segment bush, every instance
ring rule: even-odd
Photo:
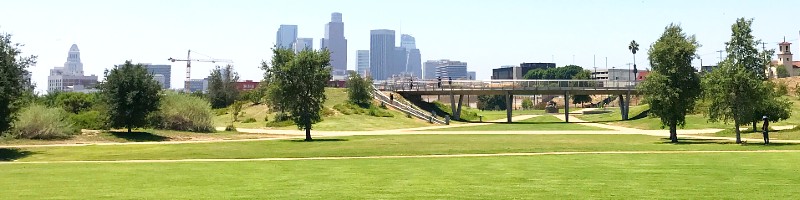
[[[293,126],[295,125],[293,121],[287,120],[283,120],[285,121],[274,121],[266,123],[265,127],[284,127]]]
[[[198,97],[195,97],[183,94],[172,93],[165,96],[163,98],[158,115],[158,119],[160,119],[160,123],[157,123],[157,128],[161,128],[171,130],[201,132],[214,132],[215,130],[212,119],[213,115],[211,109],[210,103]]]
[[[70,121],[74,124],[74,127],[81,129],[102,130],[106,130],[109,128],[107,122],[106,116],[100,112],[95,110],[91,110],[77,114],[73,114],[68,117]]]
[[[795,85],[795,96],[800,97],[800,83],[799,83]]]
[[[788,86],[783,82],[776,82],[775,85],[775,91],[777,94],[782,96],[790,94],[789,93]]]
[[[269,117],[267,114],[264,118],[264,122],[268,122],[269,121]]]
[[[33,139],[58,139],[67,138],[75,134],[79,133],[79,129],[72,126],[67,119],[67,112],[60,108],[48,108],[42,105],[33,105],[23,109],[15,125],[14,137],[18,138]]]
[[[286,113],[284,112],[280,112],[275,115],[275,122],[279,122],[288,121],[290,120],[290,116]]]
[[[236,131],[236,128],[232,125],[228,125],[227,127],[226,125],[225,131]]]
[[[384,109],[373,107],[371,107],[368,111],[368,115],[378,117],[393,117],[394,115],[386,110]]]
[[[252,118],[248,118],[243,121],[241,122],[244,123],[252,123],[256,122],[256,119]]]
[[[335,111],[329,108],[323,108],[321,111],[321,115],[325,117],[329,117],[335,115]]]

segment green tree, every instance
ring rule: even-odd
[[[20,48],[23,45],[16,43],[12,43],[10,34],[0,33],[0,134],[5,133],[11,129],[14,121],[17,119],[18,114],[24,103],[21,99],[27,94],[31,92],[31,88],[30,80],[25,77],[29,74],[27,68],[36,64],[36,56],[23,57]]]
[[[566,66],[553,68],[541,69],[536,69],[528,71],[524,76],[524,79],[536,80],[549,79],[573,79],[573,77],[584,70],[582,67],[575,65],[568,65]]]
[[[694,36],[687,36],[679,25],[671,24],[665,28],[664,32],[661,36],[650,48],[648,55],[652,69],[647,79],[638,86],[644,97],[644,102],[650,104],[650,116],[660,117],[662,126],[669,127],[671,142],[677,143],[677,126],[685,126],[685,116],[693,110],[696,101],[701,93],[700,82],[700,78],[691,64],[696,55],[696,51],[699,45]]]
[[[524,98],[526,99],[523,99],[522,104],[522,108],[526,110],[531,109],[534,107],[532,100],[528,98]]]
[[[56,103],[55,103],[58,107],[62,107],[66,111],[75,114],[88,110],[93,106],[95,101],[94,96],[89,94],[77,92],[61,92],[56,98]]]
[[[306,136],[305,141],[311,141],[312,139],[310,132],[312,128],[312,124],[322,120],[320,112],[323,108],[323,104],[326,100],[325,87],[331,78],[330,57],[330,52],[326,49],[321,51],[313,50],[304,50],[296,54],[291,49],[273,48],[273,55],[270,78],[269,99],[280,106],[281,109],[288,112],[293,122],[301,129],[305,129]]]
[[[790,76],[789,72],[787,71],[786,66],[782,65],[781,65],[777,67],[776,66],[776,71],[778,79],[779,78],[785,78]]]
[[[208,96],[210,103],[211,101],[212,108],[224,108],[229,106],[235,102],[239,97],[239,93],[236,87],[236,83],[239,78],[238,74],[234,71],[232,65],[227,65],[223,67],[218,66],[212,70],[209,79]]]
[[[709,121],[733,121],[736,135],[736,142],[741,143],[740,126],[752,123],[755,117],[761,114],[765,109],[777,105],[770,105],[773,89],[764,82],[766,78],[764,71],[771,60],[772,51],[758,51],[759,40],[755,40],[752,34],[751,26],[753,21],[740,18],[731,26],[732,33],[730,41],[726,43],[727,57],[721,63],[719,68],[713,71],[704,79],[703,84],[706,97],[709,101]]]
[[[477,106],[479,110],[505,110],[507,106],[506,103],[506,97],[503,95],[479,95],[478,98]]]
[[[105,82],[100,85],[101,90],[109,110],[109,116],[110,126],[114,128],[127,128],[129,134],[133,128],[148,126],[148,122],[147,117],[153,112],[158,111],[160,99],[159,93],[161,89],[160,85],[146,69],[140,64],[133,65],[131,61],[126,61],[124,65],[116,66],[105,74]]]
[[[348,98],[351,103],[361,106],[363,108],[369,108],[372,102],[372,95],[370,91],[372,90],[372,80],[369,78],[362,78],[358,73],[351,71],[348,79],[346,84],[348,93]]]
[[[756,109],[751,119],[753,127],[752,131],[755,132],[758,130],[757,126],[759,121],[763,119],[763,116],[767,116],[769,121],[775,122],[788,119],[791,115],[792,102],[782,96],[789,94],[788,93],[788,88],[783,82],[775,82],[765,81],[765,87],[760,88],[763,95],[760,103],[755,106]]]

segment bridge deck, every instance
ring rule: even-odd
[[[452,81],[444,80],[440,81],[384,81],[375,83],[376,88],[386,91],[394,91],[400,93],[416,95],[502,95],[510,94],[515,95],[558,95],[567,92],[571,95],[588,95],[611,94],[619,95],[624,94],[639,94],[635,87],[636,82],[630,81],[581,80],[494,80],[488,81],[454,80]]]

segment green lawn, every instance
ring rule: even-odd
[[[585,121],[606,123],[612,125],[648,130],[661,130],[661,122],[659,118],[654,118],[646,117],[639,119],[625,121],[621,121],[621,117],[619,112],[619,108],[608,108],[606,109],[613,112],[601,114],[587,115],[575,116]],[[686,115],[686,125],[683,129],[704,129],[711,128],[722,129],[732,127],[732,125],[727,125],[721,122],[708,122],[707,117],[700,114]],[[634,117],[650,108],[647,104],[640,106],[632,106],[628,116]]]
[[[107,143],[113,142],[117,143],[134,142],[150,142],[173,141],[202,140],[220,140],[243,139],[271,138],[282,136],[271,134],[256,134],[225,131],[219,131],[212,133],[199,133],[164,130],[154,130],[149,129],[145,130],[135,130],[131,134],[123,130],[117,131],[92,131],[77,135],[67,139],[55,140],[43,140],[19,139],[0,137],[0,145],[33,145],[56,144]]]
[[[479,116],[483,116],[483,121],[486,122],[495,120],[506,119],[507,117],[507,113],[505,110],[499,111],[492,111],[486,110],[482,111],[475,109],[467,109],[474,112],[476,112]],[[515,110],[513,111],[512,112],[512,116],[529,115],[542,115],[546,114],[544,110]]]
[[[582,125],[577,123],[566,123],[551,115],[544,115],[516,122],[510,124],[506,123],[498,123],[487,125],[463,127],[459,127],[431,130],[434,131],[526,131],[549,130],[609,130],[602,128]]]
[[[3,174],[0,178],[0,199],[107,199],[112,198],[135,199],[520,199],[764,199],[797,199],[800,192],[800,171],[797,167],[800,162],[800,153],[705,153],[699,154],[585,155],[564,155],[464,158],[428,158],[246,162],[188,163],[63,164],[20,164],[0,165]]]
[[[544,152],[630,151],[664,150],[669,151],[700,150],[735,150],[800,149],[800,145],[734,145],[731,141],[697,140],[683,139],[684,144],[665,144],[666,140],[658,137],[641,135],[393,135],[389,136],[360,136],[318,139],[318,142],[302,142],[293,140],[236,142],[180,144],[114,145],[103,145],[72,147],[43,147],[16,149],[0,149],[0,160],[40,161],[87,160],[136,160],[159,159],[220,158],[254,158],[299,157],[362,156],[391,155],[423,155],[446,154],[485,153]]]
[[[770,131],[769,135],[770,139],[779,140],[800,140],[800,127],[797,127],[794,129],[778,131]],[[743,127],[740,129],[742,138],[751,139],[755,139],[755,141],[763,141],[763,136],[759,126],[758,132],[753,132],[751,128]],[[735,138],[735,132],[731,129],[727,129],[716,133],[706,134],[703,135],[707,136],[724,137]]]

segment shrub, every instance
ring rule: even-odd
[[[800,83],[799,83],[795,85],[795,96],[800,97]]]
[[[274,121],[266,123],[265,127],[284,127],[293,126],[295,125],[293,121],[289,120],[285,120],[283,121]]]
[[[236,131],[236,128],[232,125],[228,125],[227,127],[226,125],[225,131]]]
[[[164,95],[158,116],[161,122],[156,125],[159,128],[182,131],[203,132],[214,132],[215,130],[212,119],[213,115],[212,114],[210,103],[200,98],[182,94],[173,93],[173,94]]]
[[[373,107],[371,107],[368,112],[368,113],[370,116],[381,117],[393,117],[394,115],[386,110],[384,109]]]
[[[74,127],[81,129],[102,130],[106,130],[109,128],[107,122],[106,116],[100,112],[95,110],[90,111],[82,112],[78,114],[73,114],[68,117],[70,121],[74,124]]]
[[[782,96],[784,95],[788,95],[789,93],[788,87],[785,83],[781,82],[776,82],[775,88],[775,92],[779,93],[777,94]]]
[[[60,108],[48,108],[42,105],[33,105],[23,109],[15,125],[15,129],[14,133],[16,138],[36,139],[56,139],[67,138],[75,134],[79,133],[79,129],[72,126],[67,119],[67,112]]]
[[[325,117],[329,117],[335,115],[335,111],[329,108],[324,108],[320,111],[321,113],[321,115]]]
[[[264,121],[267,122],[269,121],[269,117],[267,114],[264,118]]]
[[[286,113],[284,112],[280,112],[275,115],[275,121],[277,122],[281,122],[290,120],[290,116]]]
[[[256,122],[256,119],[252,118],[248,118],[243,121],[241,122],[244,123],[252,123]]]

